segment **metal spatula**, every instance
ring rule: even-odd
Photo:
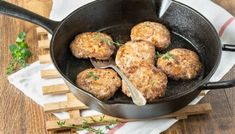
[[[141,92],[132,84],[121,70],[116,66],[115,61],[111,58],[108,60],[102,60],[90,59],[91,62],[94,67],[99,68],[113,68],[125,82],[127,84],[129,92],[131,93],[131,96],[133,103],[139,106],[142,106],[146,104],[146,100]]]

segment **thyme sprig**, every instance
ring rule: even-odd
[[[89,74],[87,75],[89,79],[91,76],[94,80],[98,80],[99,78],[99,76],[95,75],[94,72],[91,71],[87,73]]]
[[[96,33],[94,37],[94,38],[99,39],[103,42],[104,42],[110,46],[115,45],[116,47],[120,47],[122,45],[118,42],[119,41],[115,42],[110,39],[103,37],[102,36],[100,33]]]
[[[155,55],[156,55],[156,58],[160,58],[161,57],[165,60],[174,60],[175,58],[175,56],[168,52],[167,52],[164,54],[162,54],[157,51]]]
[[[113,125],[117,124],[117,120],[105,121],[104,118],[106,116],[101,116],[99,120],[95,120],[94,118],[90,117],[91,121],[91,123],[87,123],[89,122],[87,120],[83,120],[82,124],[81,125],[77,125],[73,124],[66,125],[66,122],[64,121],[59,121],[58,120],[57,125],[59,125],[59,127],[64,128],[76,129],[78,131],[86,130],[86,131],[95,133],[96,134],[105,134],[104,130],[105,131],[106,130],[99,129],[101,128],[96,129],[92,127],[92,124],[99,122],[100,123],[107,123],[106,127],[105,125],[105,129],[106,129],[110,130],[112,125]]]
[[[144,22],[144,26],[149,27],[150,27],[150,22]]]

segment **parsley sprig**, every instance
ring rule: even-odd
[[[17,68],[18,67],[19,67],[23,68],[27,66],[26,60],[32,55],[32,54],[29,49],[27,43],[25,42],[26,34],[25,32],[20,32],[17,38],[15,43],[10,45],[9,48],[12,58],[13,59],[11,59],[6,71],[8,75],[9,74],[10,74],[14,72]]]
[[[86,131],[95,133],[96,134],[105,134],[104,130],[100,129],[101,128],[97,129],[93,128],[92,125],[94,123],[104,123],[108,125],[105,126],[105,130],[106,129],[110,130],[112,125],[113,125],[117,124],[117,120],[105,121],[104,118],[106,116],[101,116],[99,120],[95,120],[94,118],[90,117],[91,118],[91,122],[89,123],[88,121],[84,120],[83,121],[81,125],[77,125],[73,124],[66,125],[66,122],[64,121],[58,121],[57,124],[58,125],[62,128],[76,129],[78,131],[86,130]]]
[[[162,57],[164,60],[174,60],[175,58],[175,56],[168,52],[167,52],[164,54],[162,54],[157,51],[155,55],[156,55],[157,59],[158,58]]]
[[[94,37],[94,38],[99,39],[104,42],[111,46],[114,45],[117,47],[120,47],[122,45],[118,42],[115,42],[110,39],[106,38],[102,36],[101,35],[100,33],[96,33]]]

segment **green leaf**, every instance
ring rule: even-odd
[[[15,44],[11,44],[9,47],[10,52],[13,53],[18,49],[17,45]]]
[[[11,60],[7,68],[7,71],[6,72],[8,75],[13,73],[14,69],[14,67],[15,61],[13,60]]]
[[[26,42],[17,42],[17,45],[21,48],[28,48],[28,46]]]
[[[161,52],[160,54],[157,50],[155,54],[156,58],[160,58],[161,56]]]
[[[63,127],[65,125],[65,121],[58,121],[57,124],[58,125],[61,127]]]
[[[92,77],[95,79],[93,80],[98,80],[100,78],[97,76]]]
[[[9,49],[11,53],[12,57],[11,61],[8,66],[7,69],[7,74],[9,74],[13,73],[16,68],[18,67],[23,68],[27,66],[27,65],[26,61],[32,54],[28,48],[28,46],[26,42],[25,41],[26,33],[24,32],[20,32],[16,40],[16,43],[15,44],[11,44],[9,47]]]
[[[108,125],[106,125],[105,128],[109,130],[112,128]]]
[[[98,80],[99,78],[99,76],[93,74],[95,73],[91,71],[89,72],[88,73],[87,78],[88,78],[92,77],[94,80]]]
[[[162,56],[163,59],[166,60],[174,60],[175,58],[176,57],[168,52],[163,55]]]
[[[26,60],[19,60],[18,63],[20,64],[21,68],[23,68],[27,66],[26,62],[24,61]]]
[[[105,117],[105,115],[104,115],[100,117],[99,121],[103,121]]]
[[[114,42],[114,45],[115,43],[116,47],[120,47],[121,45],[122,44],[118,42]]]
[[[94,74],[91,70],[89,73],[88,71],[88,77],[90,77],[94,76]]]
[[[26,60],[28,58],[32,55],[30,51],[26,48],[22,48],[24,49],[21,49],[22,58]]]
[[[97,129],[99,130],[96,130],[95,134],[104,134],[104,133],[101,129]]]
[[[17,40],[16,38],[16,42],[21,42],[25,41],[26,33],[24,32],[20,32],[18,35]]]

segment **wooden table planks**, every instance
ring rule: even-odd
[[[0,66],[1,64],[0,71],[0,129],[0,133],[3,134],[46,134],[45,126],[44,121],[45,123],[45,115],[42,107],[35,103],[29,98],[24,95],[24,94],[14,87],[8,82],[5,70],[10,60],[10,54],[8,50],[8,46],[16,40],[17,34],[21,31],[27,31],[27,41],[30,45],[30,49],[33,53],[33,57],[28,60],[31,62],[38,60],[38,57],[37,36],[35,29],[36,26],[30,23],[4,16],[0,14]],[[10,2],[21,6],[34,11],[41,14],[48,17],[51,6],[51,1],[45,0],[7,0]],[[48,118],[50,117],[46,116]]]
[[[10,133],[25,134],[25,133],[32,134],[42,134],[47,133],[45,129],[45,120],[54,119],[55,117],[45,114],[44,113],[42,108],[11,85],[8,82],[6,78],[5,71],[7,65],[10,60],[10,55],[8,49],[8,45],[15,41],[15,39],[19,31],[27,31],[27,40],[34,55],[30,58],[30,62],[36,61],[38,52],[37,43],[37,37],[36,33],[35,26],[27,22],[0,15],[0,65],[1,63],[0,73],[0,134],[2,133],[6,134]],[[170,128],[163,134],[179,134],[183,133],[190,134],[196,134],[200,133],[205,134],[216,134],[222,133],[231,134],[235,133],[235,114],[234,116],[235,108],[235,88],[224,90],[218,90],[210,92],[201,102],[204,103],[209,101],[212,105],[213,109],[213,113],[209,115],[202,115],[198,116],[190,117],[186,120],[180,121]],[[47,17],[50,10],[52,4],[50,0],[8,0],[13,3],[34,11]],[[217,3],[221,4],[226,9],[235,15],[235,0],[213,0]],[[235,66],[225,77],[224,79],[230,79],[235,77]]]

